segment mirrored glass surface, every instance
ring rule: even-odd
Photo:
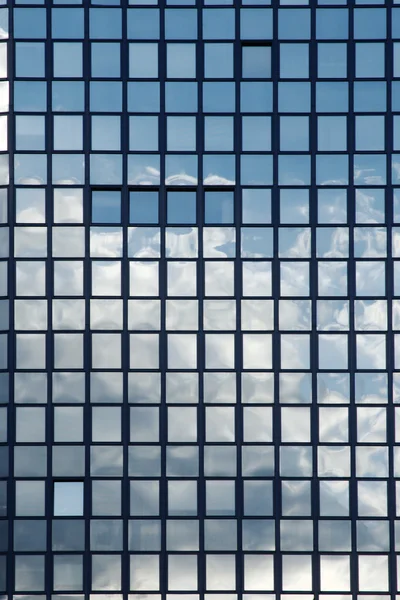
[[[399,564],[400,457],[400,0],[278,0],[205,0],[203,6],[192,0],[94,0],[0,1],[0,600],[201,600],[391,600],[400,598]]]

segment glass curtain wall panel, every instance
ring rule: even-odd
[[[400,591],[400,0],[0,0],[0,600],[399,600]]]

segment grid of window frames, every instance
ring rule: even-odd
[[[220,0],[84,0],[0,0],[0,600],[123,600],[313,600],[388,600],[400,593],[400,410],[400,0]]]

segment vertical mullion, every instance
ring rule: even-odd
[[[45,210],[47,231],[46,285],[45,289],[47,308],[46,360],[47,382],[47,407],[46,430],[47,458],[47,479],[45,489],[45,512],[47,523],[46,542],[47,550],[45,560],[45,587],[47,592],[53,593],[53,569],[54,555],[52,551],[53,505],[54,482],[52,468],[54,417],[54,410],[52,404],[52,374],[54,367],[54,338],[52,316],[52,307],[54,295],[54,263],[52,251],[53,211],[53,198],[54,192],[52,176],[53,128],[52,95],[52,83],[54,75],[53,62],[52,21],[52,10],[48,5],[46,12],[47,38],[45,44],[45,76],[47,84],[46,96],[47,104],[47,113],[45,117],[45,150],[47,158],[47,182],[45,194],[46,202]]]
[[[235,423],[236,463],[235,511],[237,527],[237,551],[235,555],[236,585],[239,600],[243,597],[244,589],[244,563],[245,557],[242,550],[243,528],[243,502],[244,486],[242,474],[241,462],[243,447],[243,416],[241,386],[241,379],[243,371],[243,355],[242,351],[243,337],[241,326],[241,299],[243,294],[242,283],[241,232],[241,222],[242,186],[240,164],[243,149],[242,143],[241,91],[242,61],[242,44],[240,32],[240,22],[241,10],[239,2],[235,2],[235,33],[234,56],[235,100],[234,134],[235,170],[234,207],[234,224],[236,253],[234,264],[234,291],[236,315],[235,350],[236,390]]]
[[[394,215],[393,205],[394,193],[392,178],[390,157],[394,150],[393,111],[392,106],[393,54],[392,27],[392,20],[393,2],[389,0],[385,3],[387,16],[387,40],[385,51],[386,72],[385,77],[387,87],[386,91],[387,95],[385,133],[385,150],[387,158],[386,173],[388,188],[385,192],[385,223],[387,230],[387,255],[385,272],[386,278],[387,320],[386,358],[388,398],[386,419],[389,468],[388,477],[388,501],[387,505],[389,521],[389,559],[388,563],[389,575],[389,591],[391,598],[395,596],[398,586],[396,574],[397,567],[396,562],[396,507],[395,454],[396,446],[395,417],[393,385],[394,381],[393,372],[396,367],[394,355],[393,308],[393,299],[394,293],[392,241]]]
[[[281,429],[281,414],[279,402],[280,344],[279,315],[280,283],[280,274],[281,262],[279,258],[279,233],[280,211],[279,166],[280,129],[279,124],[280,48],[278,34],[278,20],[279,14],[277,4],[273,8],[273,28],[274,42],[271,49],[271,73],[273,93],[273,112],[271,132],[272,136],[273,164],[273,183],[271,193],[271,221],[273,228],[272,290],[274,323],[274,329],[272,335],[272,362],[274,377],[273,397],[274,401],[272,409],[273,413],[273,430],[275,475],[274,482],[274,512],[275,534],[274,577],[274,584],[277,594],[282,593],[283,586],[282,569],[282,558],[280,540],[280,524],[282,516],[282,481],[279,476]]]
[[[319,594],[321,587],[320,574],[320,556],[318,552],[318,521],[320,512],[318,482],[318,455],[319,427],[317,397],[318,342],[317,323],[318,270],[316,241],[317,223],[317,192],[316,163],[318,159],[318,140],[316,106],[316,84],[318,67],[316,33],[316,10],[311,10],[310,72],[311,100],[311,113],[309,117],[309,122],[311,162],[311,174],[309,196],[309,217],[311,240],[310,283],[311,324],[310,341],[311,393],[310,418],[312,452],[311,508],[313,534],[312,571],[312,591]]]
[[[159,200],[159,213],[161,256],[159,263],[159,287],[161,328],[159,336],[160,350],[161,389],[160,422],[161,466],[160,492],[161,500],[160,506],[161,532],[160,579],[160,592],[164,596],[168,590],[167,525],[168,505],[167,453],[168,430],[166,392],[166,379],[168,344],[168,337],[166,329],[167,272],[166,245],[167,198],[166,179],[167,141],[166,91],[167,61],[165,26],[166,10],[166,0],[160,0],[159,4],[160,10],[159,72],[160,98],[159,131],[160,175]]]
[[[358,575],[357,538],[357,520],[358,514],[356,464],[357,420],[355,401],[355,375],[356,363],[355,359],[356,343],[354,324],[354,306],[356,291],[356,267],[354,257],[355,196],[354,177],[355,129],[354,104],[355,58],[355,44],[353,34],[354,26],[354,7],[350,2],[349,11],[349,33],[347,53],[348,59],[348,70],[347,75],[349,91],[349,110],[347,128],[347,149],[349,157],[349,179],[347,191],[347,215],[349,231],[349,253],[347,274],[348,282],[349,314],[348,364],[350,381],[349,416],[350,473],[349,486],[349,511],[351,527],[351,535],[350,584],[351,590],[357,593],[359,581]]]
[[[83,205],[83,222],[85,234],[85,253],[83,261],[83,287],[85,311],[84,351],[83,361],[85,373],[84,379],[85,391],[85,400],[83,408],[84,418],[85,473],[84,492],[85,549],[83,555],[83,591],[87,599],[90,595],[92,584],[92,563],[90,549],[90,534],[92,499],[91,459],[91,450],[92,428],[91,424],[92,414],[90,400],[91,339],[90,322],[90,298],[92,293],[91,278],[91,272],[92,262],[89,255],[92,194],[90,186],[90,159],[91,139],[90,106],[91,53],[89,29],[89,2],[83,6],[84,14],[83,65],[84,91],[84,121],[83,125],[84,139],[84,170]]]
[[[205,196],[203,172],[203,164],[205,144],[203,102],[203,85],[205,73],[204,53],[205,49],[203,38],[203,17],[204,1],[200,0],[197,4],[198,10],[198,22],[196,52],[196,74],[198,107],[196,119],[196,141],[198,164],[198,177],[196,195],[196,218],[198,237],[198,256],[196,268],[198,308],[197,363],[198,379],[198,394],[197,435],[199,470],[198,485],[199,552],[198,557],[198,592],[202,600],[206,591],[205,525],[206,509],[206,494],[204,468],[206,429],[205,409],[206,401],[204,394],[205,360],[204,306],[205,296],[205,271],[203,245],[204,217],[205,213]]]
[[[16,283],[15,279],[16,263],[14,256],[15,195],[14,180],[14,152],[15,144],[14,91],[15,70],[14,53],[15,44],[13,40],[13,3],[10,1],[9,16],[9,39],[7,43],[7,79],[9,86],[8,129],[9,177],[7,211],[9,231],[9,254],[7,280],[7,295],[9,299],[9,320],[8,347],[8,382],[9,390],[7,436],[9,452],[6,502],[7,506],[6,517],[8,521],[8,551],[6,557],[6,587],[10,592],[14,590],[14,565],[15,557],[12,553],[14,540],[13,531],[15,519],[15,482],[12,478],[14,473],[15,426],[14,382],[16,363],[16,338],[14,322],[14,307],[16,292]]]
[[[130,353],[128,323],[129,272],[128,242],[130,201],[128,182],[129,130],[128,101],[129,55],[129,48],[127,26],[128,13],[127,0],[121,0],[122,24],[121,59],[122,110],[120,127],[121,135],[122,165],[121,214],[121,222],[123,241],[121,265],[122,324],[121,347],[123,392],[122,401],[122,454],[123,458],[122,469],[121,494],[122,498],[121,515],[123,531],[121,566],[121,589],[124,597],[129,594],[130,586],[130,566],[129,539],[130,505],[129,454],[130,430],[130,411],[128,390],[129,380]]]
[[[311,404],[307,405],[310,415],[311,439],[307,440],[307,451],[312,453],[312,479],[307,479],[301,469],[294,472],[299,483],[311,483],[311,522],[313,527],[311,591],[316,595],[326,592],[322,588],[320,562],[323,554],[319,551],[320,481],[318,473],[319,438],[318,376],[319,376],[317,306],[325,300],[319,300],[317,232],[318,233],[318,186],[321,182],[317,180],[318,159],[329,157],[327,153],[318,155],[318,116],[317,117],[316,92],[319,83],[317,43],[347,44],[348,76],[324,83],[349,85],[349,109],[347,115],[347,151],[345,152],[349,161],[348,185],[341,190],[347,193],[347,226],[349,231],[349,255],[347,260],[347,294],[340,297],[349,307],[349,330],[347,335],[348,370],[341,372],[349,378],[349,402],[345,405],[348,408],[348,449],[350,453],[350,477],[343,476],[334,481],[349,484],[349,513],[342,518],[351,531],[351,549],[341,553],[350,561],[350,589],[347,591],[354,596],[366,590],[359,590],[359,553],[364,554],[357,544],[358,476],[356,468],[357,451],[361,448],[357,434],[356,382],[358,385],[357,334],[354,315],[358,291],[356,287],[356,264],[365,260],[359,256],[355,259],[354,240],[356,223],[355,186],[359,184],[355,176],[356,143],[355,142],[354,86],[357,81],[355,72],[355,46],[371,43],[371,47],[384,41],[376,38],[354,40],[355,7],[360,11],[372,2],[347,1],[339,9],[334,1],[313,0],[296,9],[285,0],[270,2],[273,18],[274,42],[272,43],[272,90],[273,90],[272,147],[271,156],[273,163],[271,222],[273,232],[272,272],[273,332],[272,332],[272,365],[274,378],[274,403],[272,407],[273,449],[275,466],[272,516],[275,524],[274,591],[278,599],[288,591],[283,580],[283,561],[287,548],[281,543],[282,481],[285,476],[280,474],[280,450],[282,447],[280,398],[281,377],[284,382],[285,372],[281,373],[281,333],[279,321],[280,285],[280,269],[286,258],[279,256],[280,208],[279,158],[297,155],[300,162],[309,158],[311,162],[310,203],[311,255],[309,260],[309,293],[307,302],[311,305],[310,374],[312,384]],[[205,409],[206,337],[204,324],[206,289],[205,288],[204,232],[205,192],[203,163],[207,162],[204,144],[203,86],[205,77],[204,69],[203,9],[211,10],[212,0],[199,0],[197,4],[184,4],[178,1],[173,9],[170,0],[161,0],[156,4],[160,12],[160,35],[158,40],[159,73],[157,81],[160,84],[160,110],[157,116],[159,120],[160,186],[150,188],[159,190],[159,227],[160,227],[159,294],[161,324],[159,333],[159,371],[162,398],[159,406],[161,474],[158,480],[160,484],[161,545],[158,554],[160,562],[159,595],[165,600],[168,593],[168,546],[167,546],[168,498],[168,478],[167,479],[168,407],[166,394],[168,368],[168,334],[166,325],[168,255],[166,246],[167,196],[166,161],[167,157],[165,10],[197,11],[197,40],[178,35],[171,43],[196,42],[196,76],[198,107],[196,115],[196,154],[198,179],[191,189],[196,192],[196,230],[198,235],[198,257],[187,262],[196,263],[197,295],[198,302],[197,369],[198,376],[197,439],[199,469],[196,481],[198,486],[199,552],[191,551],[189,555],[196,556],[198,568],[197,592],[202,600],[207,592],[205,542],[206,513],[205,465],[203,464],[206,450]],[[217,446],[233,449],[234,443],[236,450],[235,504],[236,503],[237,549],[218,550],[209,555],[218,558],[223,554],[235,555],[236,594],[242,600],[245,591],[243,535],[244,518],[242,455],[243,443],[242,379],[244,366],[243,364],[242,310],[243,280],[242,280],[243,263],[247,260],[241,250],[242,221],[241,157],[252,159],[257,153],[242,154],[241,80],[242,42],[241,40],[240,11],[261,6],[255,2],[242,7],[246,0],[230,4],[236,20],[233,47],[234,48],[234,84],[235,94],[233,155],[221,152],[224,158],[234,159],[236,179],[234,186],[234,218],[232,227],[236,235],[236,253],[233,260],[236,328],[233,332],[236,404],[229,398],[229,408],[235,411],[234,442]],[[54,198],[53,157],[67,159],[74,155],[68,152],[53,154],[52,82],[53,74],[52,3],[44,1],[37,4],[46,10],[47,39],[45,41],[45,80],[47,85],[45,120],[45,151],[22,152],[28,157],[37,156],[47,161],[45,225],[47,227],[47,257],[40,259],[45,264],[46,280],[47,331],[42,333],[46,341],[45,373],[48,383],[46,397],[45,443],[47,449],[47,471],[45,479],[45,519],[47,523],[46,550],[41,552],[45,562],[44,592],[47,596],[54,592],[52,549],[53,485],[54,481],[52,466],[54,443],[53,421],[54,330],[53,332],[54,264],[61,264],[62,258],[54,260],[52,252],[53,225],[54,225],[53,197]],[[122,487],[123,546],[120,554],[111,548],[110,555],[122,558],[121,592],[125,600],[130,592],[129,518],[130,518],[129,448],[130,449],[129,369],[130,370],[130,351],[128,326],[129,293],[129,195],[128,164],[129,164],[129,114],[128,115],[129,46],[126,20],[135,0],[122,0],[114,5],[122,12],[122,40],[113,40],[121,44],[121,77],[118,82],[123,88],[121,119],[122,185],[121,186],[121,228],[123,233],[122,259],[121,259],[122,332],[121,332],[122,365],[120,374],[123,382],[121,434],[122,431],[123,472],[119,475]],[[379,480],[388,484],[388,514],[384,524],[389,524],[390,550],[376,550],[377,557],[387,556],[389,565],[389,597],[395,597],[398,587],[394,525],[396,525],[396,456],[395,406],[394,405],[393,381],[396,364],[394,355],[393,300],[395,290],[393,250],[392,250],[393,217],[393,179],[391,174],[391,155],[394,154],[392,100],[391,102],[392,78],[393,78],[393,42],[391,36],[394,0],[372,5],[374,10],[384,7],[387,14],[387,31],[385,33],[387,104],[385,110],[386,218],[384,219],[387,234],[385,267],[387,317],[387,332],[367,332],[370,334],[386,333],[386,367],[388,400],[386,407],[387,447],[389,453],[389,478]],[[93,2],[82,0],[79,5],[84,15],[83,80],[85,97],[83,114],[83,158],[86,166],[83,185],[83,226],[85,236],[83,299],[86,317],[83,331],[84,350],[83,367],[85,384],[83,450],[85,454],[84,497],[85,548],[83,551],[83,596],[87,599],[92,591],[90,549],[92,408],[90,403],[91,343],[90,308],[92,295],[91,268],[95,258],[90,257],[91,194],[94,192],[90,177],[91,144],[90,83],[91,83],[89,15]],[[309,11],[311,18],[310,40],[295,33],[281,39],[284,44],[309,44],[310,73],[307,79],[286,80],[295,87],[302,81],[311,87],[311,108],[301,115],[309,120],[310,149],[309,157],[303,152],[280,154],[279,135],[280,134],[278,95],[280,83],[278,13],[287,15],[289,10]],[[15,561],[13,530],[16,515],[15,501],[14,456],[16,440],[15,407],[16,333],[15,333],[16,261],[14,255],[15,201],[15,115],[12,94],[15,93],[11,84],[8,132],[10,178],[8,187],[8,225],[10,226],[8,273],[7,274],[10,325],[7,340],[8,355],[9,395],[7,437],[10,453],[8,458],[9,475],[7,492],[9,545],[7,553],[7,590],[14,590]],[[347,39],[317,40],[316,11],[349,10],[349,33]],[[11,34],[8,46],[8,80],[12,84],[16,76],[14,67],[13,6],[24,9],[24,2],[9,0],[9,21]],[[383,160],[382,153],[369,150],[359,156],[367,164],[376,157]],[[233,265],[226,255],[222,261],[206,255],[208,264]],[[339,114],[339,109],[329,106],[330,110],[322,113],[333,118]],[[286,552],[297,558],[303,555],[297,546]],[[301,512],[292,525],[310,518]],[[254,551],[250,556],[262,558],[268,551]],[[334,182],[330,187],[339,191],[340,182]],[[366,373],[370,377],[382,374],[372,370]],[[249,40],[243,43],[257,46],[257,40]],[[64,11],[71,4],[58,2]],[[294,230],[295,220],[289,223],[288,229]],[[221,43],[222,39],[206,40],[211,43]],[[334,166],[339,153],[332,153]],[[306,445],[299,443],[298,450],[306,448]],[[328,367],[336,367],[333,358]],[[139,10],[146,10],[145,0]],[[181,151],[185,160],[190,155]],[[333,558],[326,553],[327,562]],[[151,41],[144,38],[144,46]],[[329,450],[336,447],[329,442]],[[186,481],[182,477],[172,481]],[[188,557],[190,552],[178,555]],[[270,156],[260,151],[258,155]]]

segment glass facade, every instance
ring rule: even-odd
[[[98,0],[0,0],[0,600],[396,600],[400,593],[400,0]]]

